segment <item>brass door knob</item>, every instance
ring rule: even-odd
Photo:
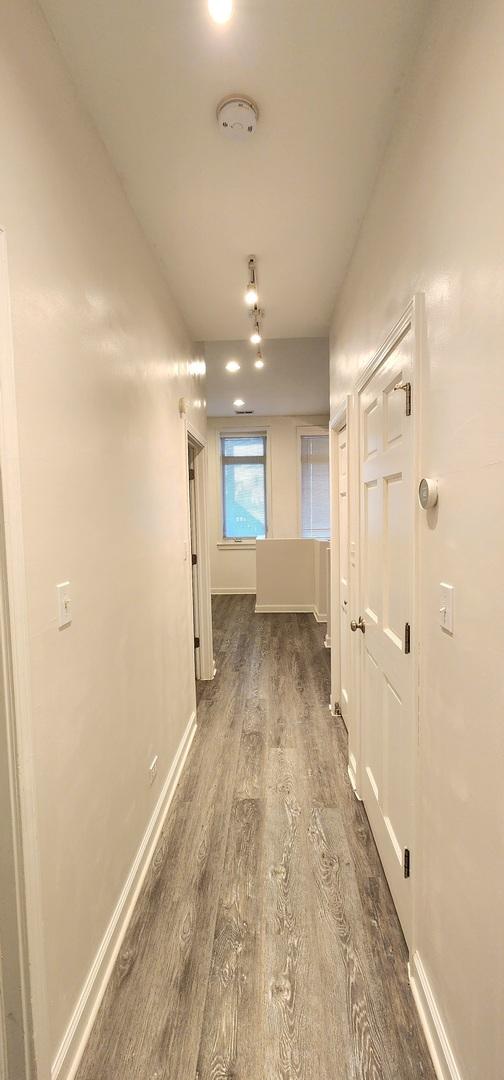
[[[365,624],[361,615],[356,623],[355,619],[351,621],[351,630],[354,632],[360,629],[363,634],[365,633]]]

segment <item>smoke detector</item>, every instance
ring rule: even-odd
[[[239,95],[233,95],[220,102],[217,108],[217,118],[220,129],[225,136],[236,140],[249,138],[255,132],[258,116],[258,108],[252,99]]]

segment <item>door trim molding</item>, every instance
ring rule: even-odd
[[[208,453],[207,442],[186,419],[185,424],[185,445],[188,534],[188,552],[190,549],[191,537],[189,501],[189,476],[187,456],[187,448],[189,444],[196,450],[194,461],[196,512],[196,539],[198,558],[198,616],[200,645],[199,650],[199,672],[198,676],[201,680],[208,681],[214,679],[215,669],[213,650],[213,635],[211,601],[210,556],[208,522]],[[193,622],[192,605],[192,570],[190,566],[191,580],[191,627]]]
[[[17,415],[6,231],[0,228],[0,456],[2,480],[1,500],[3,513],[1,555],[4,595],[1,606],[2,630],[7,651],[3,658],[7,731],[9,745],[8,766],[11,795],[11,825],[14,845],[17,937],[24,1031],[24,1063],[23,1080],[49,1076],[50,1060],[46,983],[46,964],[44,944],[35,778],[33,762],[33,740],[29,640]]]
[[[412,328],[415,340],[418,321],[418,311],[423,299],[423,294],[415,294],[408,304],[402,315],[393,327],[379,348],[362,370],[355,383],[355,392],[358,396],[371,378],[408,330]],[[415,355],[412,362],[415,369]]]
[[[339,555],[339,467],[338,434],[346,424],[348,433],[351,399],[351,395],[346,395],[336,410],[329,423],[330,449],[330,483],[331,517],[330,562],[331,592],[331,679],[330,702],[332,712],[339,705],[341,694],[340,633],[340,578]],[[348,475],[350,470],[350,455],[347,450],[347,463]]]
[[[354,385],[355,431],[355,454],[352,459],[356,469],[355,499],[352,503],[356,517],[357,556],[355,573],[356,609],[361,606],[361,532],[360,509],[360,450],[361,428],[359,398],[366,385],[408,331],[412,330],[412,375],[413,405],[411,417],[412,429],[412,490],[410,494],[413,508],[412,599],[411,621],[413,628],[413,641],[411,650],[413,707],[412,728],[412,799],[411,848],[414,853],[414,875],[418,875],[420,848],[418,840],[418,817],[419,767],[417,750],[419,729],[419,663],[421,634],[419,597],[420,593],[419,564],[419,516],[416,484],[420,469],[420,441],[422,397],[421,388],[421,362],[424,345],[425,329],[425,298],[423,293],[417,293],[411,299],[402,314],[357,378]],[[355,704],[358,754],[355,778],[357,789],[362,792],[362,722],[360,692],[360,679],[355,677]],[[409,946],[410,954],[414,953],[416,938],[416,890],[412,881],[410,905],[411,931]]]

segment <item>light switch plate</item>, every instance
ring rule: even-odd
[[[70,625],[72,621],[71,599],[70,592],[70,582],[66,581],[57,585],[58,609],[58,628],[62,629]]]
[[[453,627],[454,625],[453,608],[454,586],[443,582],[440,585],[439,617],[441,628],[452,635],[454,631]]]

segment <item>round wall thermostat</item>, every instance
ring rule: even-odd
[[[436,480],[426,478],[422,478],[419,485],[418,493],[420,505],[424,510],[434,507],[438,501],[438,485]]]

